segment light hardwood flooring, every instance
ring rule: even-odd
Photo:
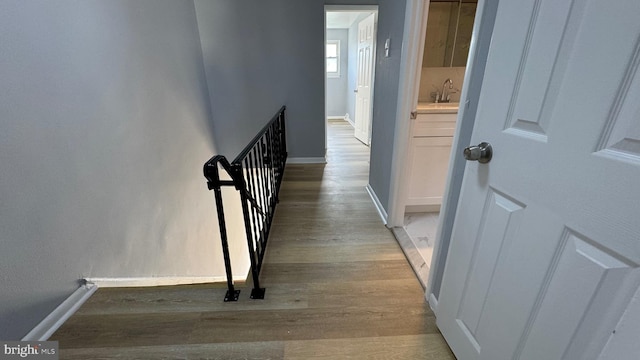
[[[265,300],[249,300],[250,288],[243,288],[238,303],[223,303],[225,287],[208,285],[118,289],[99,289],[93,297],[53,335],[52,340],[60,341],[60,359],[455,359],[436,327],[434,315],[425,303],[422,289],[392,234],[382,223],[365,189],[368,178],[369,149],[353,138],[353,129],[348,123],[331,121],[328,127],[328,163],[324,165],[288,165],[286,172],[260,281],[267,288]]]

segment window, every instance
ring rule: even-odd
[[[326,45],[326,71],[328,77],[340,77],[340,40],[327,40]]]

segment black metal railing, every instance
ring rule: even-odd
[[[224,301],[237,301],[240,291],[234,288],[229,250],[221,186],[234,186],[240,194],[251,267],[251,273],[253,284],[251,299],[264,299],[265,289],[260,287],[259,276],[269,235],[284,171],[287,156],[285,130],[285,106],[283,106],[268,123],[241,152],[231,163],[222,155],[214,156],[204,164],[204,175],[207,180],[209,190],[214,190],[219,225],[224,258],[228,289]],[[220,167],[228,173],[232,180],[221,180],[219,171]]]

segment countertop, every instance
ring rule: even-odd
[[[416,109],[418,114],[441,113],[458,113],[459,103],[435,103],[419,102]]]

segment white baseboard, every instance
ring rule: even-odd
[[[291,158],[287,158],[287,163],[290,164],[326,164],[326,157],[295,157]]]
[[[215,283],[226,283],[226,276],[214,276],[206,277],[202,277],[143,277],[121,278],[89,278],[85,279],[88,283],[92,283],[102,288],[123,287],[147,287],[162,286],[185,285],[192,284]],[[233,276],[234,282],[244,282],[247,277],[246,276]]]
[[[370,196],[384,224],[387,225],[388,221],[388,215],[374,191],[370,185],[371,184],[367,184],[366,189]]]
[[[148,277],[126,278],[85,278],[86,284],[81,286],[26,335],[22,339],[22,341],[45,341],[88,300],[91,296],[98,288],[129,287],[146,287],[197,284],[208,283],[226,283],[226,276],[212,276],[210,277]],[[245,282],[248,276],[234,276],[234,282]]]
[[[427,299],[428,304],[429,304],[431,309],[434,313],[435,314],[437,312],[438,302],[433,293],[432,293],[427,296],[427,294],[425,294],[425,296]]]
[[[68,319],[82,306],[98,288],[95,284],[87,283],[79,288],[73,293],[25,336],[21,341],[45,341]]]
[[[345,114],[344,120],[346,120],[348,122],[355,128],[355,124],[353,119],[351,119],[349,114],[347,114],[349,113]]]
[[[349,113],[347,113],[343,116],[327,116],[327,120],[329,121],[334,120],[342,120],[346,121],[355,128],[355,124],[353,119],[351,119]]]

